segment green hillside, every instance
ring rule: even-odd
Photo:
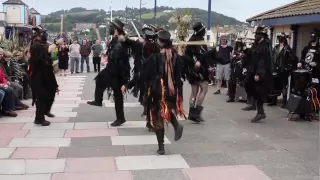
[[[51,13],[42,17],[46,27],[50,31],[59,32],[60,28],[61,14],[65,15],[64,16],[64,31],[72,31],[72,24],[77,23],[95,23],[98,25],[105,24],[106,18],[110,17],[107,15],[105,10],[99,9],[89,10],[80,7],[76,7],[69,10],[62,10]],[[113,11],[113,17],[120,17],[124,19],[132,20],[133,19],[138,28],[144,23],[149,24],[153,24],[154,22],[153,18],[154,14],[153,9],[142,8],[142,24],[139,20],[140,9],[136,8],[128,8],[126,9]],[[156,18],[157,25],[164,26],[168,25],[168,21],[172,16],[174,11],[183,9],[185,8],[177,9],[165,6],[161,6],[157,8],[157,20]],[[220,26],[227,25],[240,25],[245,23],[239,21],[235,18],[226,16],[212,11],[211,15],[212,22],[212,26],[219,24]],[[200,21],[206,25],[208,21],[208,13],[206,10],[195,8],[188,8],[192,12],[193,18],[193,22]],[[170,24],[169,29],[175,29],[176,24]],[[132,26],[128,25],[129,30],[132,30]]]
[[[146,13],[141,15],[142,19],[153,19],[154,17],[154,12],[148,12],[150,13]],[[164,15],[167,15],[169,13],[161,12],[157,12],[157,18],[158,18]],[[139,18],[139,14],[138,16],[135,17]]]

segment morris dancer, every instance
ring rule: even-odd
[[[95,106],[102,106],[103,96],[104,91],[108,88],[111,88],[113,92],[115,106],[116,116],[117,119],[110,126],[119,126],[126,122],[124,115],[124,106],[122,89],[126,89],[124,85],[126,85],[130,79],[130,68],[128,51],[125,45],[118,40],[124,37],[125,34],[124,29],[124,24],[118,19],[114,19],[110,24],[110,33],[113,37],[111,42],[109,46],[110,50],[108,54],[108,63],[105,69],[98,73],[98,74],[95,78],[96,82],[95,95],[95,100],[87,102],[87,104]]]
[[[157,138],[159,148],[157,153],[161,155],[165,154],[164,141],[164,121],[171,122],[174,128],[175,132],[175,140],[178,141],[182,136],[183,130],[183,126],[179,123],[177,119],[177,115],[183,116],[183,112],[182,103],[183,98],[182,88],[183,84],[181,80],[182,66],[179,56],[173,49],[171,39],[170,41],[171,36],[168,31],[158,31],[158,38],[157,42],[161,50],[160,52],[147,61],[144,67],[139,76],[139,80],[143,82],[149,83],[147,100],[148,106],[148,112],[146,112],[150,114],[150,122],[155,130]],[[182,54],[181,50],[179,54]]]
[[[194,61],[190,61],[184,60],[184,71],[186,75],[187,79],[190,84],[192,89],[189,101],[190,106],[188,119],[195,122],[200,122],[204,121],[201,115],[203,108],[202,104],[208,91],[208,83],[210,82],[209,77],[209,65],[202,57],[203,53],[207,51],[207,45],[188,45],[186,48],[185,55],[191,57]],[[195,41],[204,41],[204,37],[206,32],[206,28],[201,22],[197,22],[193,27],[194,32],[188,42]],[[194,64],[195,64],[199,67],[195,68]]]
[[[127,43],[130,44],[131,48],[132,48],[135,55],[134,68],[134,74],[137,75],[139,74],[141,69],[143,69],[144,66],[152,55],[156,54],[160,51],[159,50],[155,41],[156,39],[155,29],[150,26],[145,25],[142,29],[143,34],[143,38],[141,38],[136,42],[127,39]],[[153,131],[152,127],[150,123],[150,119],[149,114],[146,113],[148,108],[146,102],[147,95],[148,83],[139,81],[135,78],[133,78],[128,85],[129,90],[130,89],[134,86],[135,87],[133,91],[135,96],[140,90],[139,102],[143,105],[144,109],[142,116],[146,116],[147,123],[146,126],[149,130],[149,131]]]
[[[33,30],[33,36],[32,43],[30,49],[30,55],[31,53],[30,62],[30,70],[31,84],[33,100],[32,104],[36,103],[36,116],[34,122],[36,124],[44,126],[49,126],[50,122],[45,120],[45,115],[49,117],[54,117],[54,115],[50,113],[51,108],[55,98],[55,93],[59,91],[57,82],[54,73],[50,54],[56,46],[55,43],[49,46],[47,42],[47,35],[46,31],[40,27],[34,27]],[[56,42],[62,43],[63,39],[61,39]]]
[[[254,86],[251,88],[254,88],[253,93],[254,91],[254,99],[256,100],[257,114],[250,122],[254,123],[258,122],[266,118],[263,106],[264,101],[267,95],[270,85],[269,83],[272,77],[272,64],[271,55],[272,49],[270,41],[267,34],[268,30],[264,27],[259,26],[256,30],[255,35],[255,42],[252,46],[251,50],[252,60],[253,58],[252,64],[252,68],[248,73],[249,81],[251,81]]]

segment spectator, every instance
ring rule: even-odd
[[[101,52],[102,54],[103,49],[102,45],[101,45],[99,40],[96,40],[96,43],[92,46],[93,54],[93,58],[94,72],[98,72],[96,71],[100,72],[101,56]]]
[[[6,116],[15,117],[18,115],[14,112],[15,108],[18,110],[22,110],[24,108],[20,107],[15,107],[15,98],[13,90],[8,84],[8,83],[5,78],[5,75],[1,67],[0,68],[0,94],[2,98],[0,100],[2,108],[2,114]]]
[[[231,58],[231,54],[233,50],[233,48],[229,46],[227,46],[227,38],[225,37],[221,37],[220,41],[220,45],[216,48],[217,54],[217,61],[218,63],[216,69],[216,79],[218,80],[218,84],[217,91],[213,94],[218,94],[222,93],[220,92],[223,80],[228,81],[230,77],[230,73],[231,69],[230,68]]]
[[[23,87],[18,83],[17,82],[17,78],[15,75],[15,70],[13,66],[13,64],[11,60],[13,54],[7,51],[5,52],[4,53],[4,57],[1,61],[0,63],[6,77],[7,81],[9,81],[9,86],[12,87],[16,96],[19,100],[22,100],[23,96]]]
[[[22,82],[21,82],[23,87],[24,97],[22,98],[27,99],[28,99],[29,91],[30,80],[27,70],[28,66],[28,62],[26,58],[26,56],[24,56],[24,55],[20,50],[16,55],[16,57],[15,57],[18,64],[21,68],[21,69],[23,72],[23,77]]]
[[[77,39],[74,39],[73,43],[69,46],[70,53],[71,67],[71,74],[75,73],[74,72],[74,68],[76,65],[75,72],[78,73],[79,73],[79,63],[80,49],[80,45],[78,43]]]
[[[64,76],[66,76],[66,71],[68,68],[69,55],[68,57],[69,48],[64,44],[66,43],[65,40],[60,42],[62,43],[62,44],[58,46],[58,58],[59,56],[58,64],[58,68],[59,68],[61,72],[63,71]],[[62,73],[61,74],[60,72],[60,76],[62,76]]]
[[[89,56],[91,52],[91,47],[88,43],[87,45],[87,41],[88,40],[84,39],[82,41],[83,45],[82,43],[80,50],[81,60],[81,73],[83,72],[83,68],[84,62],[86,63],[87,67],[87,72],[90,72],[89,60]]]
[[[2,68],[0,66],[0,90],[4,91],[5,93],[5,95],[2,102],[2,110],[4,115],[6,115],[14,117],[16,116],[16,113],[12,111],[15,110],[21,110],[26,109],[29,107],[26,105],[22,104],[20,100],[16,97],[14,91],[12,87],[10,87],[10,84],[5,77],[6,76]],[[4,56],[4,52],[3,49],[0,48],[0,60],[2,60]],[[18,106],[15,106],[16,105]]]

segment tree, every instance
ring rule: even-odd
[[[192,15],[190,10],[186,9],[187,10],[180,10],[178,11],[169,19],[169,23],[176,23],[177,25],[177,35],[180,41],[184,41],[188,36],[189,35],[188,32],[191,22],[192,18]]]

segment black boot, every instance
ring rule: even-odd
[[[183,132],[183,126],[180,124],[175,116],[175,115],[172,114],[171,117],[171,122],[174,128],[175,132],[175,141],[177,141],[181,139]]]
[[[164,139],[164,129],[161,129],[156,131],[156,135],[158,143],[158,146],[159,150],[158,148],[157,152],[159,155],[163,155],[165,154]]]
[[[270,103],[268,103],[268,106],[276,106],[277,104],[277,96],[274,96],[270,97]]]
[[[201,113],[202,115],[203,107],[201,106],[197,106],[196,110],[197,116],[197,120],[201,122],[202,122],[206,121],[203,119]]]
[[[49,112],[45,115],[50,118],[56,117],[55,116],[55,115]]]
[[[154,132],[154,129],[152,125],[151,125],[149,120],[147,120],[146,128],[148,128],[149,132]]]
[[[102,107],[102,101],[101,103],[99,102],[93,101],[89,101],[86,103],[93,106],[97,106]]]
[[[35,118],[34,123],[34,124],[44,126],[49,126],[51,123],[48,121],[47,121],[44,119]]]
[[[197,109],[193,107],[190,107],[189,111],[188,120],[190,120],[194,122],[199,123],[200,121],[198,119],[197,114],[196,110],[197,112]]]
[[[230,98],[226,101],[227,103],[231,102],[235,102],[235,98]]]
[[[263,105],[257,105],[257,107],[258,111],[256,116],[251,120],[252,123],[256,123],[266,118],[265,111],[264,113]]]
[[[249,102],[250,102],[248,106],[244,108],[241,109],[244,111],[251,111],[256,110],[256,103],[254,99],[255,98],[250,98]]]
[[[283,103],[281,107],[282,108],[286,108],[287,100],[287,95],[283,95]]]

